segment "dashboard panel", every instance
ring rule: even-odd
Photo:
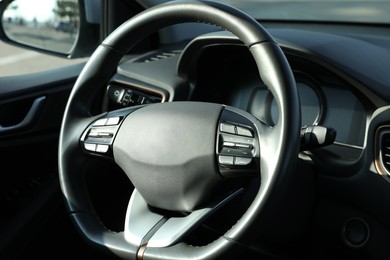
[[[249,112],[263,122],[271,126],[277,122],[278,118],[277,106],[266,86],[262,83],[250,54],[245,47],[230,45],[213,46],[203,49],[197,64],[196,82],[192,100],[216,102],[238,107]],[[363,148],[366,131],[367,111],[363,101],[354,92],[352,86],[344,80],[327,70],[290,54],[288,57],[293,70],[301,101],[302,125],[320,125],[333,128],[338,132],[334,143],[358,148]]]
[[[274,125],[278,119],[278,110],[271,94],[261,80],[252,56],[246,47],[234,36],[226,32],[213,32],[201,35],[189,41],[184,41],[179,44],[168,45],[140,56],[134,55],[125,56],[110,84],[131,90],[125,90],[126,94],[132,92],[153,102],[168,102],[185,100],[220,103],[236,107],[247,111],[269,126]],[[344,163],[354,163],[358,161],[364,151],[370,119],[375,110],[384,103],[381,97],[372,92],[364,85],[360,74],[353,77],[349,72],[336,62],[328,62],[329,58],[337,59],[340,53],[328,54],[327,59],[323,59],[321,55],[312,51],[310,42],[300,42],[300,46],[309,45],[304,48],[297,48],[294,44],[279,40],[283,51],[293,71],[300,97],[302,116],[301,120],[302,127],[306,125],[318,125],[332,128],[336,130],[336,138],[334,143],[321,149],[310,150],[310,158],[314,155],[321,161],[333,160],[331,164],[326,163],[322,168],[331,165],[342,168]],[[111,100],[104,102],[109,110],[122,106],[117,101],[114,105],[111,93]],[[279,37],[291,37],[291,31],[272,30]],[[325,174],[332,173],[339,175],[349,175],[350,171],[336,171],[331,169],[325,170]],[[306,33],[294,30],[294,34]],[[302,39],[298,36],[290,40]],[[354,63],[348,66],[358,66]]]

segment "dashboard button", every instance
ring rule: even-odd
[[[121,87],[117,86],[109,85],[108,88],[107,94],[109,98],[113,101],[117,103],[121,103],[120,102],[125,92],[125,89]]]

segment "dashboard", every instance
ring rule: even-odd
[[[277,122],[279,115],[276,104],[267,87],[261,81],[251,57],[246,48],[235,46],[212,46],[209,51],[204,49],[198,60],[197,83],[191,100],[217,102],[240,108],[249,112],[263,122],[272,126]],[[340,145],[344,145],[359,148],[363,148],[365,135],[367,112],[363,102],[353,92],[351,87],[347,82],[343,82],[340,78],[317,66],[296,60],[294,56],[290,55],[291,62],[301,102],[302,126],[313,125],[320,125],[333,128],[337,131],[336,142]]]
[[[108,107],[116,108],[120,106],[124,106],[167,101],[186,100],[212,102],[230,105],[247,111],[266,124],[272,126],[277,122],[279,114],[274,100],[266,85],[262,82],[250,52],[231,33],[218,31],[198,36],[191,41],[187,41],[150,52],[141,56],[126,56],[118,68],[118,73],[113,79],[108,89]],[[313,55],[310,41],[299,42],[300,49],[296,47],[296,43],[286,42],[284,38],[292,37],[291,30],[269,29],[280,37],[280,44],[292,68],[300,96],[302,117],[302,127],[309,125],[319,125],[335,129],[337,133],[334,145],[343,147],[341,154],[352,152],[352,158],[357,159],[364,147],[369,117],[377,107],[377,103],[383,102],[376,94],[360,92],[359,87],[367,90],[362,83],[351,77],[346,72],[331,64],[320,59],[316,61],[321,55]],[[307,30],[295,31],[292,40],[303,39]],[[120,95],[113,96],[113,92],[119,88]],[[153,77],[148,76],[149,71],[154,71]],[[336,60],[339,53],[331,54]],[[323,55],[330,55],[325,48]],[[129,102],[129,94],[133,96]],[[306,44],[308,49],[302,49]]]

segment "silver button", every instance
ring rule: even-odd
[[[108,118],[107,123],[106,121],[106,125],[117,125],[120,121],[120,117],[111,117],[113,118]]]
[[[253,135],[251,131],[249,129],[242,127],[237,126],[236,128],[237,130],[237,134],[240,135],[249,137],[253,137]]]
[[[84,143],[84,147],[86,150],[95,152],[96,150],[96,144]]]
[[[96,148],[96,152],[102,153],[106,153],[108,151],[109,147],[110,146],[106,145],[98,144]]]
[[[247,165],[251,163],[252,159],[253,158],[237,157],[235,159],[235,165]]]
[[[234,161],[233,163],[234,157],[232,156],[219,156],[219,162],[220,164],[229,165],[233,165]]]

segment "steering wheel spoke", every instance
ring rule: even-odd
[[[184,214],[181,216],[170,216],[157,213],[151,210],[147,203],[142,197],[140,193],[135,189],[131,197],[127,211],[125,223],[125,237],[128,242],[136,246],[145,246],[149,248],[162,248],[171,246],[179,242],[196,227],[204,222],[208,217],[237,196],[243,192],[243,188],[235,190],[225,197],[216,201],[205,207],[196,210],[188,214]]]

